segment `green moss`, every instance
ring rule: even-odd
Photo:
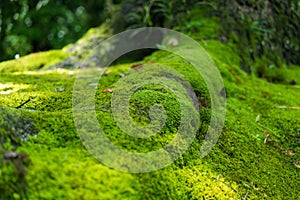
[[[172,167],[168,167],[163,170],[146,174],[141,174],[136,176],[139,177],[141,183],[141,189],[146,192],[141,194],[141,199],[153,199],[154,196],[156,200],[157,199],[224,199],[239,199],[238,188],[237,184],[233,182],[230,182],[220,175],[215,173],[210,170],[208,166],[199,160],[198,161],[197,165],[175,169]]]
[[[29,199],[102,199],[137,199],[139,195],[137,190],[138,182],[132,175],[116,171],[108,168],[99,163],[94,159],[90,157],[88,153],[81,149],[63,148],[54,148],[49,145],[36,145],[28,144],[21,149],[29,154],[32,159],[32,164],[28,171],[27,177],[28,187],[35,190],[28,194]]]
[[[25,67],[17,73],[10,73],[5,69],[5,74],[0,74],[0,106],[3,107],[0,113],[0,131],[1,153],[14,149],[26,153],[32,162],[27,166],[26,183],[19,194],[15,186],[17,173],[13,164],[0,160],[0,171],[1,175],[0,188],[7,198],[17,199],[25,196],[24,190],[29,199],[196,199],[261,199],[265,198],[280,199],[286,198],[297,199],[299,195],[298,184],[300,182],[299,169],[294,163],[300,160],[299,115],[299,86],[269,83],[262,79],[247,75],[239,68],[240,58],[236,55],[233,44],[224,44],[214,39],[200,42],[216,63],[223,77],[225,83],[227,100],[227,113],[225,126],[218,142],[211,153],[203,159],[199,159],[198,154],[208,126],[210,117],[210,97],[203,79],[190,64],[179,57],[163,51],[159,51],[146,58],[142,63],[150,62],[167,66],[179,72],[190,84],[198,98],[197,103],[201,105],[200,114],[201,123],[195,139],[188,151],[172,164],[164,169],[146,174],[129,174],[110,169],[97,161],[85,150],[75,128],[72,113],[72,96],[74,79],[77,72],[68,70],[56,70],[23,72]],[[130,115],[139,125],[146,125],[150,123],[149,110],[155,101],[164,105],[168,116],[166,124],[156,137],[144,139],[130,137],[118,128],[111,112],[111,98],[113,94],[100,91],[104,89],[115,89],[122,74],[129,76],[139,70],[129,69],[134,63],[109,67],[100,80],[95,97],[98,120],[109,138],[118,146],[137,152],[145,152],[157,149],[168,143],[175,136],[178,126],[180,113],[178,100],[171,90],[156,84],[146,84],[130,98]],[[286,68],[286,73],[290,75],[290,79],[300,83],[298,67]],[[28,135],[29,141],[21,141],[18,133],[24,133],[24,129],[33,134]],[[33,70],[39,68],[28,61],[26,70]],[[20,109],[15,109],[29,99]],[[9,121],[7,115],[11,116],[13,120]],[[25,129],[29,124],[32,129]],[[150,65],[144,64],[144,69]],[[18,62],[22,59],[9,62]]]
[[[41,52],[32,54],[22,57],[18,59],[6,61],[1,63],[0,66],[0,72],[2,73],[19,72],[32,71],[48,67],[57,63],[61,61],[67,57],[67,53],[61,50],[51,50],[53,51]]]

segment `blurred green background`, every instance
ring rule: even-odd
[[[80,0],[6,0],[0,2],[0,32],[1,36],[0,55],[0,60],[5,60],[14,58],[16,54],[22,56],[28,53],[60,48],[70,43],[74,42],[78,39],[91,27],[99,25],[107,19],[107,8],[104,0],[94,0],[90,1]]]
[[[74,43],[78,39],[91,27],[99,26],[103,23],[108,23],[118,32],[128,29],[146,26],[157,26],[175,29],[191,35],[200,31],[201,25],[210,26],[201,20],[190,19],[186,16],[197,16],[197,10],[206,11],[204,17],[216,17],[222,26],[221,34],[216,37],[224,43],[233,42],[237,47],[237,51],[242,59],[240,66],[246,71],[251,72],[252,61],[262,61],[268,63],[270,68],[284,64],[300,65],[300,0],[289,0],[285,1],[279,0],[175,0],[81,0],[8,0],[0,2],[0,61],[11,59],[31,53],[53,49],[58,49],[70,43]],[[215,38],[200,38],[204,40]],[[265,73],[263,68],[260,73]]]

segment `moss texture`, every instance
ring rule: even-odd
[[[231,44],[224,44],[214,39],[199,41],[216,63],[224,79],[227,98],[227,114],[225,126],[217,144],[207,157],[200,159],[198,153],[210,120],[210,98],[205,84],[189,64],[177,56],[161,51],[156,52],[150,56],[146,57],[142,63],[152,62],[167,65],[181,73],[193,88],[201,105],[201,124],[196,138],[187,152],[172,164],[162,170],[143,174],[131,174],[117,171],[104,166],[91,156],[82,144],[76,131],[72,116],[72,97],[73,85],[77,71],[64,69],[36,70],[50,65],[66,55],[60,51],[41,53],[0,64],[0,107],[0,153],[4,155],[9,151],[16,150],[20,152],[17,158],[0,160],[0,199],[169,199],[282,199],[296,199],[300,196],[298,187],[300,182],[299,168],[300,152],[299,100],[300,96],[298,85],[282,84],[289,83],[288,78],[280,83],[270,83],[265,80],[248,75],[239,68],[240,58],[235,52],[235,47]],[[114,89],[116,82],[121,78],[120,74],[133,74],[132,63],[109,67],[97,87],[96,104],[98,119],[116,145],[135,151],[143,152],[159,148],[168,142],[176,131],[178,114],[178,103],[171,92],[158,85],[148,85],[131,97],[131,115],[138,124],[149,124],[148,110],[153,101],[160,101],[167,109],[168,117],[166,125],[158,137],[150,140],[130,139],[117,128],[109,108],[112,93],[101,93],[103,89]],[[281,69],[292,79],[299,83],[299,67]]]

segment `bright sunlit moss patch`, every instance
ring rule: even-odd
[[[0,72],[3,73],[18,72],[31,71],[41,69],[55,64],[61,61],[66,58],[68,54],[64,51],[60,50],[50,50],[52,51],[42,52],[36,53],[25,56],[18,59],[12,60],[7,61],[0,63]]]
[[[187,167],[183,166],[178,168],[174,168],[174,166],[168,167],[160,171],[152,172],[148,174],[141,174],[136,176],[140,178],[141,186],[142,190],[146,192],[141,194],[141,199],[150,199],[154,196],[158,199],[227,199],[240,199],[240,193],[238,185],[235,182],[229,181],[220,174],[217,173],[210,170],[210,167],[203,162],[198,159],[193,166],[191,165]]]
[[[49,145],[39,145],[27,144],[22,149],[30,155],[32,163],[27,175],[28,185],[29,188],[35,188],[34,191],[29,193],[29,199],[51,199],[54,197],[57,199],[103,199],[107,200],[114,199],[137,199],[139,196],[137,188],[138,188],[138,181],[131,174],[119,172],[102,165],[90,156],[89,153],[81,148],[56,148]]]
[[[22,84],[18,84],[6,83],[4,84],[0,83],[0,95],[8,95],[12,93],[16,92],[20,90],[28,88],[28,85]]]

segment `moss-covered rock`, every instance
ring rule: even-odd
[[[295,85],[269,83],[262,79],[248,75],[239,68],[241,58],[235,54],[235,46],[230,43],[226,45],[216,40],[199,40],[217,65],[222,75],[225,86],[227,99],[226,122],[222,133],[214,149],[205,158],[200,159],[198,154],[206,132],[209,127],[211,100],[205,83],[202,78],[189,63],[177,56],[163,51],[158,51],[141,61],[144,68],[157,64],[168,66],[179,73],[191,86],[197,97],[196,102],[200,107],[200,121],[195,140],[184,154],[172,164],[161,170],[143,174],[130,174],[111,169],[97,161],[85,148],[78,134],[73,120],[72,107],[73,84],[78,71],[75,69],[47,68],[55,62],[64,59],[67,54],[57,51],[37,54],[0,64],[0,91],[0,152],[4,157],[0,161],[0,199],[95,199],[247,199],[262,199],[266,198],[279,199],[296,199],[300,196],[298,188],[300,182],[299,169],[300,151],[299,124],[299,86]],[[143,85],[130,99],[130,115],[136,124],[145,125],[150,123],[153,101],[165,106],[167,117],[165,125],[156,138],[132,138],[118,128],[111,110],[111,98],[119,80],[133,73],[138,73],[138,69],[133,69],[136,63],[108,67],[98,83],[90,83],[82,87],[96,87],[95,106],[98,119],[108,137],[118,146],[136,152],[145,152],[163,147],[176,135],[180,116],[179,103],[172,91],[160,85],[154,84]],[[284,69],[296,83],[300,82],[299,75],[300,71],[298,67]],[[9,152],[26,156],[21,156],[8,160],[4,156]],[[55,56],[53,60],[50,55]]]

